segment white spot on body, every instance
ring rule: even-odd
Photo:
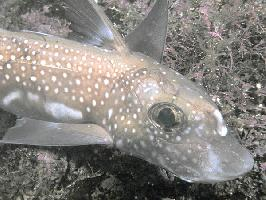
[[[74,109],[65,105],[65,104],[54,102],[49,102],[45,104],[45,111],[52,116],[57,119],[63,120],[62,119],[68,120],[75,119],[73,120],[78,120],[82,119],[83,115],[81,111]]]
[[[105,85],[108,85],[109,84],[109,80],[107,79],[105,79],[104,82]]]
[[[46,61],[45,60],[41,60],[40,64],[44,66],[46,65]]]
[[[72,67],[71,63],[67,63],[67,68],[71,69],[70,68]]]
[[[4,97],[2,101],[5,106],[9,105],[11,102],[17,99],[21,98],[21,93],[19,91],[15,91],[8,94],[8,95]]]
[[[91,108],[89,107],[86,108],[87,112],[91,112]]]
[[[11,77],[7,74],[5,74],[6,81],[7,80],[11,79],[9,78]]]
[[[30,80],[34,82],[38,79],[34,76],[31,76],[30,79]]]
[[[45,91],[49,91],[50,88],[47,84],[45,87]]]
[[[105,92],[105,98],[108,99],[109,97],[109,93],[107,92]]]
[[[65,93],[68,93],[69,92],[69,88],[65,87],[64,90]]]
[[[16,58],[16,56],[15,55],[11,55],[11,57],[10,57],[13,62]]]
[[[181,141],[182,138],[180,136],[176,136],[176,141],[179,141],[177,142]]]
[[[55,94],[58,94],[59,92],[59,88],[55,88],[54,90]]]
[[[79,99],[82,104],[84,102],[84,98],[82,97],[79,98]]]
[[[11,69],[12,67],[13,66],[9,63],[6,65],[7,69]]]
[[[108,119],[110,119],[111,118],[113,113],[113,109],[112,108],[108,110]]]
[[[20,82],[20,77],[18,76],[16,76],[15,79],[17,82]]]
[[[57,79],[56,76],[52,76],[52,80],[54,83]]]
[[[219,110],[217,108],[213,113],[215,117],[217,120],[217,130],[219,134],[219,135],[224,136],[228,135],[227,134],[227,128],[224,123],[222,116]]]

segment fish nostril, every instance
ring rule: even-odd
[[[224,169],[228,167],[228,165],[229,161],[227,160],[225,160],[221,162],[221,167]]]
[[[229,163],[229,159],[225,158],[227,159],[225,159],[221,162],[224,164],[228,164]]]

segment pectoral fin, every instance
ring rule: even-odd
[[[70,28],[73,30],[72,39],[75,39],[79,41],[105,47],[115,49],[121,52],[126,46],[121,36],[114,28],[112,24],[109,20],[105,14],[97,4],[92,0],[63,0],[65,11],[66,18],[71,22]]]
[[[28,145],[51,146],[76,146],[94,144],[99,144],[112,145],[113,141],[109,134],[105,130],[99,126],[94,124],[75,124],[55,123],[38,120],[24,118],[16,120],[16,125],[8,130],[4,136],[0,143],[9,144],[24,144]]]
[[[126,37],[126,42],[129,48],[133,51],[139,52],[144,54],[153,58],[159,62],[161,62],[163,53],[166,35],[167,31],[168,17],[168,0],[157,0],[155,4],[152,9],[148,15],[136,29]]]

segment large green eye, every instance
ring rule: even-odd
[[[148,114],[149,118],[153,124],[157,127],[162,129],[167,132],[172,132],[177,130],[181,130],[184,126],[186,122],[185,117],[185,116],[182,110],[173,104],[167,103],[159,103],[154,105],[149,109]]]

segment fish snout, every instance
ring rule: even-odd
[[[254,164],[254,161],[252,156],[247,149],[241,146],[235,138],[230,135],[224,136],[216,136],[213,138],[205,139],[197,137],[195,138],[190,138],[189,142],[186,142],[178,144],[171,144],[161,140],[161,151],[163,156],[161,156],[159,161],[160,165],[180,178],[189,182],[212,183],[225,181],[234,179],[246,173],[251,170]]]
[[[235,138],[229,135],[216,141],[208,146],[205,169],[206,182],[217,182],[222,181],[231,180],[240,176],[248,172],[252,169],[254,164],[254,160],[252,156],[248,150],[239,144]]]

